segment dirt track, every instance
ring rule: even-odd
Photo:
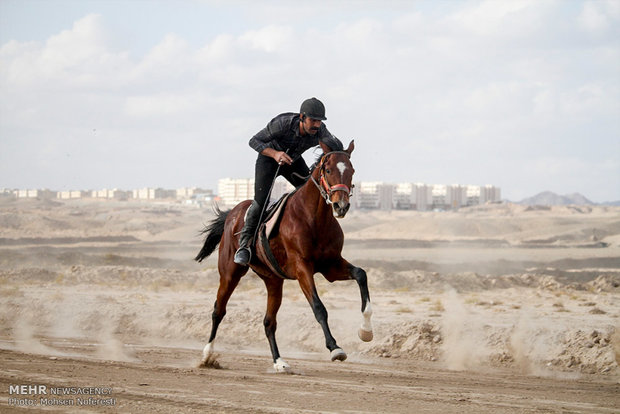
[[[74,387],[112,387],[111,393],[100,398],[115,398],[113,407],[89,407],[92,411],[145,413],[164,412],[187,413],[232,413],[317,412],[410,413],[414,412],[509,413],[539,412],[566,413],[614,413],[620,406],[620,384],[609,378],[584,378],[580,380],[566,380],[516,375],[505,371],[496,370],[483,373],[460,372],[443,370],[429,364],[398,360],[387,361],[334,363],[327,361],[303,359],[288,359],[294,370],[294,375],[276,374],[270,369],[270,357],[241,354],[220,355],[221,370],[190,367],[200,354],[197,350],[166,348],[149,348],[136,351],[142,363],[111,362],[92,359],[28,355],[10,351],[1,351],[3,366],[0,372],[2,412],[16,410],[7,406],[9,385],[17,384]],[[61,411],[83,411],[83,407],[48,407]],[[75,401],[75,396],[57,397]]]
[[[216,256],[198,265],[192,259],[200,246],[197,230],[210,213],[174,205],[22,202],[0,201],[0,362],[0,412],[28,412],[8,403],[10,398],[35,398],[40,412],[205,413],[235,412],[492,413],[620,413],[620,218],[618,209],[598,208],[583,212],[568,208],[532,211],[513,205],[491,206],[451,213],[358,213],[342,221],[353,243],[345,246],[346,256],[367,269],[373,305],[374,341],[365,344],[356,337],[360,321],[359,292],[354,283],[329,283],[317,276],[317,288],[329,312],[330,326],[349,359],[343,363],[331,363],[319,327],[296,282],[285,283],[283,304],[278,316],[278,341],[281,353],[293,369],[293,376],[273,373],[262,322],[265,303],[265,285],[252,273],[245,277],[233,295],[215,345],[222,369],[196,368],[210,327],[212,305],[219,281]],[[89,401],[114,402],[110,407],[41,405],[40,397],[78,403],[78,395],[16,395],[17,385],[55,387],[99,387],[110,391]],[[378,233],[392,237],[377,241]]]

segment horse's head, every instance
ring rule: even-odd
[[[343,151],[334,151],[322,142],[319,142],[324,153],[317,168],[319,176],[319,188],[327,203],[332,205],[334,211],[338,218],[343,218],[346,214],[350,207],[349,199],[351,195],[352,183],[352,178],[355,171],[350,160],[350,156],[354,148],[354,141],[351,141],[348,148]]]

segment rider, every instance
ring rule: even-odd
[[[259,153],[255,166],[255,186],[254,199],[246,214],[245,221],[240,237],[239,248],[234,255],[234,262],[241,265],[247,266],[251,258],[251,245],[260,216],[261,212],[269,194],[270,188],[276,173],[284,177],[295,187],[299,187],[305,183],[310,170],[301,155],[308,149],[318,145],[320,140],[334,150],[342,150],[343,146],[341,142],[329,132],[322,121],[326,120],[325,113],[325,107],[321,101],[313,97],[304,101],[301,105],[300,113],[283,113],[272,119],[265,128],[260,131],[250,139],[249,145]]]

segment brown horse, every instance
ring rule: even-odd
[[[281,304],[284,278],[296,279],[310,304],[316,318],[323,330],[332,361],[346,359],[346,354],[337,344],[330,331],[327,310],[319,298],[313,277],[315,273],[321,273],[329,282],[352,279],[359,283],[363,321],[357,335],[364,341],[372,341],[371,308],[366,272],[343,259],[341,253],[344,241],[343,232],[333,213],[339,218],[344,217],[350,206],[349,201],[351,185],[354,170],[350,160],[354,145],[353,140],[345,151],[334,151],[321,142],[323,154],[318,165],[312,172],[309,180],[290,196],[282,216],[278,233],[268,242],[281,272],[275,272],[267,260],[260,260],[266,255],[254,254],[250,266],[265,283],[268,295],[264,327],[270,345],[275,370],[279,372],[290,372],[290,367],[280,356],[275,337],[277,323],[276,316]],[[243,226],[245,213],[252,201],[246,199],[231,210],[223,212],[216,210],[217,216],[204,231],[206,235],[204,246],[195,259],[201,261],[212,253],[219,243],[218,269],[220,276],[220,282],[212,316],[212,328],[208,343],[203,350],[203,364],[213,359],[213,344],[218,327],[226,312],[227,303],[240,280],[248,272],[248,267],[235,264],[233,258],[239,242],[237,235]],[[260,243],[256,243],[259,254]]]

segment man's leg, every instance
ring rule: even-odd
[[[256,162],[255,171],[255,189],[254,200],[246,214],[244,225],[241,231],[239,247],[234,256],[234,262],[247,267],[251,259],[251,250],[256,229],[259,224],[260,215],[267,200],[271,184],[273,181],[278,165],[273,159],[259,154]]]
[[[251,247],[254,234],[259,223],[260,215],[262,208],[256,201],[253,201],[246,213],[244,225],[241,231],[240,237],[239,248],[236,252],[234,258],[234,262],[240,265],[247,266],[251,259]]]
[[[304,159],[300,157],[299,159],[295,161],[292,165],[283,168],[282,174],[293,186],[297,188],[305,184],[309,176],[309,169]]]

